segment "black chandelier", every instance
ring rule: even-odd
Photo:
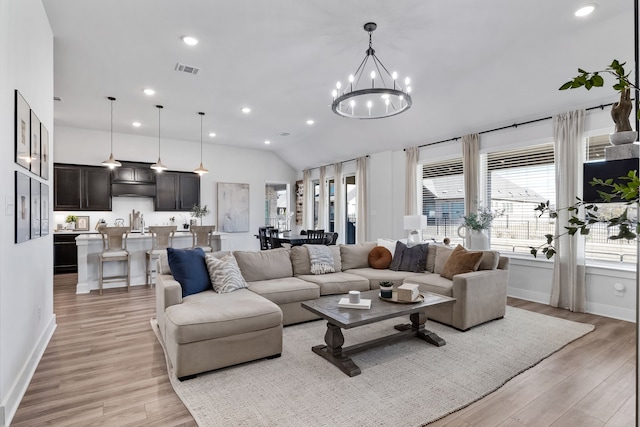
[[[377,28],[377,24],[370,22],[364,25],[364,30],[369,33],[369,46],[363,59],[355,73],[349,76],[347,85],[343,88],[341,82],[337,82],[336,87],[333,91],[332,111],[342,117],[362,119],[375,119],[393,116],[408,110],[412,105],[410,81],[409,76],[404,79],[404,90],[397,81],[398,77],[396,72],[390,73],[375,54],[372,44],[372,33]]]

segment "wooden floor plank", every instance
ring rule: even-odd
[[[86,295],[75,295],[76,275],[54,275],[54,309],[58,325],[14,418],[12,426],[31,426],[38,425],[195,427],[196,423],[174,392],[168,380],[163,352],[148,324],[155,312],[155,289],[144,286],[135,286],[128,292],[123,289],[107,289],[101,297],[96,292]],[[508,305],[565,319],[594,324],[595,331],[576,341],[509,382],[502,388],[475,403],[432,424],[433,427],[470,427],[483,426],[518,427],[568,422],[594,423],[608,427],[631,426],[635,424],[635,395],[630,386],[634,380],[635,343],[635,325],[628,322],[582,313],[576,313],[509,297]],[[554,414],[549,417],[522,416],[537,412]],[[613,408],[607,403],[617,400],[618,404]]]

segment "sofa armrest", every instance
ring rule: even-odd
[[[182,302],[182,289],[180,284],[170,275],[160,274],[156,276],[156,317],[160,331],[163,337],[165,336],[165,316],[164,314],[167,307],[183,303]]]
[[[453,276],[452,296],[457,299],[453,307],[453,326],[459,329],[464,330],[481,323],[503,317],[506,310],[508,279],[508,270],[484,270]]]

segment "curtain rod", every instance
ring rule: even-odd
[[[552,119],[553,116],[546,117],[535,119],[528,121],[500,127],[492,129],[481,131],[477,134],[484,134],[494,132],[511,128],[516,128],[520,126],[531,124],[543,121]],[[435,145],[447,142],[455,141],[463,137],[452,137],[452,138],[430,143],[428,143],[417,146],[419,148]],[[587,111],[598,109],[603,109],[606,107],[611,106],[615,103],[608,103],[595,106],[584,109]],[[406,148],[403,150],[406,151]]]
[[[320,167],[327,166],[331,166],[335,164],[336,163],[345,163],[358,160],[356,159],[358,158],[355,158],[347,160],[341,161],[340,161],[329,164],[319,166],[305,169],[303,170],[308,170],[319,169]],[[364,157],[368,158],[371,156],[367,155],[364,155],[366,156],[358,156],[360,157]]]

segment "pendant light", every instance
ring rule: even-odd
[[[202,161],[203,142],[202,140],[203,116],[206,114],[203,112],[199,112],[200,118],[200,143],[201,147],[200,154],[200,163],[199,167],[192,171],[200,176],[201,176],[209,172],[208,169],[204,168]]]
[[[160,126],[160,113],[164,106],[160,105],[156,105],[156,108],[158,108],[158,155],[159,153],[158,161],[154,164],[150,166],[150,168],[156,170],[157,172],[161,172],[168,169],[161,161],[161,149]]]
[[[102,162],[102,165],[110,168],[111,169],[122,166],[120,162],[116,160],[113,155],[113,102],[117,98],[111,97],[106,98],[111,101],[111,119],[110,130],[111,150],[110,154],[109,159]]]

